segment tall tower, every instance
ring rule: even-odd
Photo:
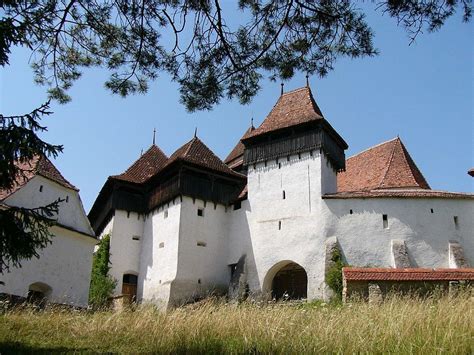
[[[295,298],[320,297],[322,284],[320,268],[324,262],[323,245],[326,231],[322,195],[337,192],[337,172],[345,169],[345,156],[344,151],[349,146],[324,118],[308,86],[281,95],[274,107],[261,125],[245,135],[241,142],[245,145],[243,164],[247,171],[249,208],[251,212],[250,227],[258,277],[262,291],[276,293],[273,297],[282,297],[278,293],[279,272],[292,271],[291,279],[301,278],[301,287],[296,287],[293,292],[301,292]]]

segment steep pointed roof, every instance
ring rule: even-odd
[[[180,160],[194,164],[216,171],[223,173],[241,177],[242,175],[237,173],[232,170],[220,159],[198,138],[195,137],[176,150],[170,157],[166,165],[168,166],[175,162]]]
[[[229,154],[224,161],[224,163],[229,165],[232,162],[236,160],[243,157],[245,147],[241,140],[242,139],[252,132],[256,128],[252,126],[250,127],[249,127],[233,149]]]
[[[168,159],[166,155],[162,151],[159,147],[153,144],[146,152],[129,167],[126,171],[121,174],[113,176],[111,177],[116,179],[136,183],[142,183],[144,182],[154,175],[165,166]]]
[[[310,87],[304,87],[282,94],[269,114],[258,128],[250,132],[244,137],[247,138],[254,137],[266,133],[312,121],[315,121],[324,119],[320,109],[319,108],[314,99]]]
[[[14,163],[20,171],[15,178],[12,188],[8,189],[0,189],[0,201],[3,200],[18,190],[34,177],[38,175],[42,176],[59,184],[65,187],[78,191],[78,189],[65,179],[59,171],[47,157],[43,155],[36,155],[32,159],[22,162],[18,161]]]
[[[411,157],[399,137],[370,148],[346,160],[346,171],[339,173],[337,178],[338,188],[338,192],[344,192],[363,191],[381,189],[398,189],[403,188],[430,189],[430,187]]]

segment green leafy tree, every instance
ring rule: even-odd
[[[298,71],[323,76],[333,69],[337,59],[341,57],[357,58],[376,55],[377,51],[373,44],[373,33],[356,1],[342,0],[305,1],[301,0],[239,0],[235,9],[224,9],[220,0],[62,0],[0,0],[0,67],[8,66],[12,47],[26,47],[31,51],[36,82],[47,87],[51,98],[64,102],[70,100],[68,91],[86,67],[105,67],[111,74],[104,86],[114,93],[124,96],[134,93],[145,93],[150,83],[162,73],[166,73],[180,85],[181,101],[189,111],[210,109],[225,97],[238,99],[242,103],[248,103],[258,93],[260,80],[266,75],[275,80],[288,80]],[[0,145],[0,189],[9,188],[16,175],[14,163],[36,154],[58,155],[62,147],[49,145],[37,138],[36,131],[45,129],[38,124],[44,105],[28,116],[8,117],[0,116],[1,136]],[[472,0],[388,0],[377,2],[376,10],[390,16],[407,30],[411,42],[422,32],[438,30],[457,11],[462,12],[464,22],[471,20]],[[16,223],[17,228],[4,229],[1,238],[11,238],[1,250],[0,273],[4,265],[3,260],[16,261],[36,254],[30,250],[47,246],[44,224]],[[2,213],[2,224],[13,226],[15,213]],[[233,25],[228,13],[239,11],[240,23]],[[21,240],[25,233],[19,231],[20,227],[29,231],[29,238]],[[46,208],[36,210],[49,218]],[[55,212],[56,205],[49,207],[51,212]],[[27,244],[32,246],[24,253]]]
[[[98,250],[94,253],[89,298],[89,303],[95,308],[100,308],[106,306],[109,298],[112,294],[117,282],[107,274],[110,269],[110,235],[106,235],[100,240]]]

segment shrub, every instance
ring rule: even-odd
[[[342,255],[339,249],[334,249],[332,253],[331,260],[331,267],[327,271],[325,278],[326,284],[333,290],[335,294],[339,299],[342,298],[343,284],[342,272],[342,268],[347,265],[343,260]]]
[[[95,308],[105,307],[107,305],[108,299],[111,296],[116,285],[117,281],[109,276],[108,272],[110,269],[110,235],[105,235],[100,241],[98,250],[94,253],[92,269],[91,282],[89,296],[89,303]]]

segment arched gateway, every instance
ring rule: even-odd
[[[281,300],[290,300],[303,299],[307,298],[307,287],[308,281],[307,274],[303,267],[292,261],[282,261],[273,266],[268,272],[264,281],[264,291],[272,294],[271,295],[272,299]]]

